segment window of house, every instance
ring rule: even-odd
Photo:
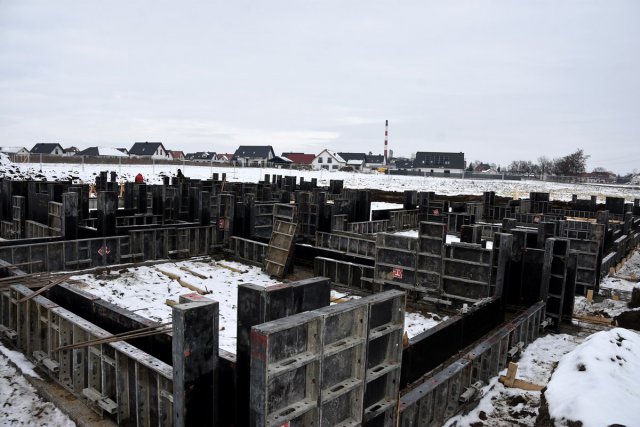
[[[330,157],[328,158],[327,159],[327,163],[330,164],[332,163],[332,158]]]
[[[318,158],[318,163],[321,163],[319,164],[323,163],[323,158],[321,157]]]
[[[322,169],[324,169],[328,170],[329,168],[329,166],[328,165],[324,165],[323,164]]]
[[[338,165],[334,165],[333,164],[332,169],[338,169]]]

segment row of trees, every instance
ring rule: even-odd
[[[585,154],[582,149],[578,149],[577,151],[566,156],[553,159],[543,156],[539,157],[536,163],[529,160],[516,160],[511,162],[503,171],[521,175],[529,175],[533,176],[549,174],[565,176],[574,176],[586,172],[586,163],[589,156]],[[478,161],[469,164],[469,170],[473,170],[473,168],[479,165],[486,165],[500,173],[500,167],[493,164],[488,164]],[[602,168],[596,168],[594,171],[607,172]]]

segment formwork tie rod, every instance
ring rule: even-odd
[[[68,350],[94,345],[104,344],[114,342],[144,337],[168,332],[172,329],[170,321],[159,325],[142,328],[135,330],[113,335],[107,337],[99,338],[78,343],[70,344],[58,347],[55,351]]]
[[[52,282],[44,286],[38,290],[29,295],[22,298],[22,299],[18,300],[18,303],[22,303],[31,299],[39,295],[49,289],[69,279],[72,275],[70,274],[66,274],[56,279]]]

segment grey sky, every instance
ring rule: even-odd
[[[0,145],[32,145],[37,142],[60,142],[64,146],[131,146],[134,141],[163,141],[169,150],[233,152],[239,144],[272,144],[277,152],[300,151],[316,153],[323,149],[383,152],[384,119],[390,119],[390,147],[396,155],[409,155],[417,151],[464,151],[467,159],[506,164],[512,160],[562,156],[582,147],[591,157],[588,167],[602,166],[623,173],[640,167],[640,4],[637,0],[523,1],[270,1],[92,2],[0,0]]]

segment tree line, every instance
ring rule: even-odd
[[[505,168],[501,170],[501,167],[494,164],[488,164],[478,161],[470,163],[468,169],[471,171],[479,165],[485,165],[494,169],[498,172],[506,172],[521,175],[528,175],[533,176],[549,174],[563,176],[576,176],[580,174],[585,173],[587,160],[590,157],[584,153],[583,149],[579,149],[575,152],[565,156],[552,159],[546,156],[542,156],[538,158],[536,163],[529,160],[514,160]],[[595,168],[594,172],[607,172],[602,168]]]

